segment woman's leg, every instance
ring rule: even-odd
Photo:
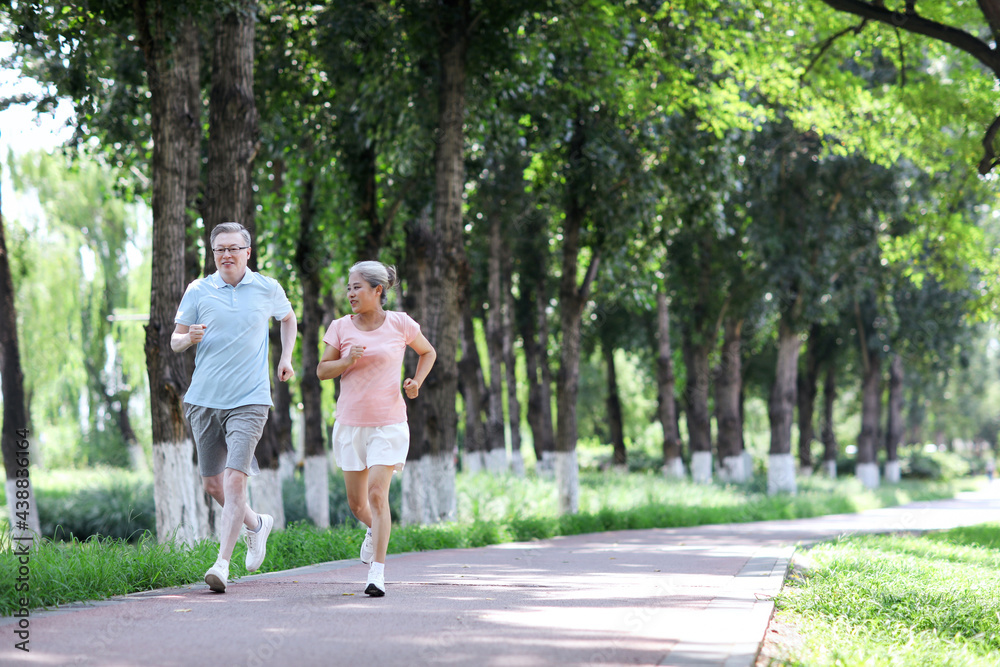
[[[372,535],[375,549],[374,562],[385,563],[386,554],[391,530],[391,516],[389,506],[389,488],[394,470],[394,466],[375,465],[368,468],[367,504],[370,509]]]
[[[369,501],[369,470],[343,472],[349,506],[355,517],[367,526],[372,528],[372,513]]]

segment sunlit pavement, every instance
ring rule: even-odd
[[[1000,482],[982,491],[947,500],[817,519],[604,533],[474,549],[436,551],[390,556],[386,566],[387,596],[376,599],[363,595],[367,568],[358,561],[339,561],[289,571],[250,576],[231,583],[226,594],[212,594],[204,584],[147,592],[98,603],[30,613],[30,654],[16,649],[19,618],[0,618],[0,665],[355,665],[363,667],[386,665],[705,665],[750,666],[754,661],[795,546],[855,532],[923,531],[1000,520]]]

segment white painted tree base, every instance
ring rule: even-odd
[[[484,452],[480,451],[471,452],[466,451],[462,459],[462,472],[472,475],[483,472],[486,468],[486,464]]]
[[[282,494],[282,483],[278,469],[262,468],[259,475],[248,478],[249,501],[251,508],[256,512],[270,515],[274,518],[273,530],[285,530],[286,522]]]
[[[822,462],[821,468],[826,476],[832,479],[836,479],[837,475],[837,464],[836,460],[826,460]]]
[[[535,472],[538,476],[545,479],[554,479],[555,473],[555,451],[542,451],[542,459],[536,462]]]
[[[555,452],[554,462],[557,492],[560,512],[566,514],[576,514],[579,509],[579,474],[576,450],[568,452]]]
[[[512,452],[510,469],[513,475],[517,477],[525,477],[525,466],[523,457],[521,451],[519,450]]]
[[[901,470],[899,460],[895,461],[888,461],[885,466],[885,480],[887,484],[898,484],[901,480]]]
[[[664,476],[669,479],[686,479],[686,473],[682,459],[678,457],[666,460],[661,470]]]
[[[429,455],[407,462],[402,473],[401,524],[430,524],[453,520],[456,509],[454,458],[449,454]]]
[[[812,476],[813,472],[813,466],[799,466],[797,475],[804,477],[808,477]]]
[[[144,449],[141,444],[133,444],[128,446],[129,457],[131,469],[134,471],[143,472],[148,470],[148,461],[147,461]]]
[[[193,444],[189,439],[179,443],[153,443],[154,501],[155,505],[157,538],[160,543],[172,541],[177,544],[192,545],[199,540],[212,537],[209,525],[209,507],[205,499],[201,478],[193,459]]]
[[[755,465],[753,455],[748,451],[744,450],[741,455],[743,457],[744,465],[745,482],[749,483],[753,481],[755,474]]]
[[[719,472],[719,480],[725,483],[742,484],[747,483],[748,477],[745,465],[746,458],[741,454],[736,456],[723,458]]]
[[[692,481],[699,484],[710,484],[712,481],[712,472],[713,464],[711,452],[697,451],[699,452],[692,452],[691,459],[691,469]]]
[[[325,455],[317,455],[304,458],[303,471],[307,515],[318,528],[328,528],[330,524],[329,487],[329,477]]]
[[[795,495],[797,491],[796,470],[796,464],[795,457],[791,454],[770,454],[768,472],[768,495],[774,495],[780,493],[787,493]]]
[[[41,534],[37,502],[36,504],[33,487],[30,481],[30,467],[28,467],[29,476],[22,478],[7,478],[5,487],[7,502],[9,526],[11,527],[10,534],[12,539],[17,540],[31,536],[32,540],[30,543],[25,539],[22,546],[29,547],[35,546],[35,538]],[[17,484],[17,479],[28,479],[28,484],[19,488]],[[22,502],[27,502],[27,508],[17,506]],[[22,497],[17,497],[20,490]],[[17,514],[21,514],[23,518],[19,518]],[[27,527],[19,527],[25,523]],[[16,550],[17,546],[12,544]]]
[[[293,479],[298,462],[298,456],[296,452],[290,452],[286,451],[279,455],[279,463],[278,470],[279,476],[282,481]]]
[[[506,448],[499,447],[485,453],[485,462],[487,471],[494,475],[501,475],[507,473],[509,469]]]
[[[862,464],[858,463],[856,467],[856,475],[866,489],[877,489],[880,485],[880,475],[877,463],[866,463]]]

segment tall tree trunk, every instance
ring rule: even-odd
[[[462,460],[464,472],[475,474],[482,471],[487,467],[487,445],[486,429],[482,417],[482,410],[487,392],[484,382],[480,358],[475,340],[473,319],[467,303],[462,309],[462,358],[458,364],[459,376],[459,388],[463,397],[465,412],[464,450]]]
[[[837,460],[839,452],[839,448],[834,429],[834,408],[837,394],[836,379],[836,366],[832,362],[827,365],[825,373],[823,396],[823,417],[821,435],[824,450],[823,459],[824,470],[828,477],[837,478]]]
[[[742,439],[743,425],[741,411],[742,372],[741,367],[741,335],[743,320],[735,317],[725,317],[723,324],[723,342],[719,365],[716,372],[715,390],[716,394],[717,438],[720,467],[720,476],[724,482],[741,483],[747,482],[750,471],[746,470]]]
[[[189,181],[189,153],[198,149],[192,138],[199,136],[201,101],[189,93],[198,88],[200,57],[197,28],[190,17],[179,19],[178,25],[168,25],[161,3],[138,0],[134,5],[138,40],[144,54],[151,98],[153,230],[150,315],[146,330],[145,350],[150,391],[157,535],[159,540],[191,544],[212,534],[210,506],[194,462],[194,446],[187,432],[181,401],[190,381],[193,364],[193,350],[180,354],[172,353],[170,345],[174,316],[186,285],[185,262],[188,194],[197,185]],[[176,33],[176,42],[170,43],[170,33]]]
[[[408,263],[416,299],[407,310],[419,323],[439,356],[419,398],[410,403],[411,444],[403,479],[402,521],[406,523],[433,523],[453,517],[455,507],[454,453],[457,421],[455,398],[457,387],[456,353],[459,341],[460,303],[469,271],[464,248],[462,210],[465,181],[464,162],[464,132],[466,65],[470,18],[470,0],[443,0],[438,15],[440,81],[437,142],[435,152],[434,230],[429,230],[421,219],[409,225],[407,237],[418,244],[407,248],[414,261]]]
[[[211,88],[209,104],[209,137],[205,212],[205,244],[208,249],[211,231],[220,223],[230,221],[239,222],[250,231],[252,243],[256,246],[253,197],[253,162],[256,155],[259,129],[253,84],[254,46],[257,6],[256,0],[241,0],[240,7],[231,9],[217,19],[215,25]],[[214,254],[208,250],[205,254],[205,276],[215,271]],[[258,247],[254,247],[248,267],[255,270]]]
[[[901,476],[900,466],[898,458],[898,447],[903,438],[904,368],[902,358],[897,354],[892,357],[889,372],[888,421],[886,431],[886,467],[885,476],[887,483],[895,484],[900,482]]]
[[[877,488],[880,483],[877,459],[878,434],[880,421],[882,384],[881,377],[881,359],[877,352],[867,351],[867,361],[863,366],[861,431],[858,437],[857,475],[867,488]]]
[[[548,300],[544,274],[538,278],[534,301],[533,317],[529,317],[524,333],[526,365],[529,385],[527,419],[532,430],[537,472],[544,476],[554,475],[555,437],[551,408],[552,402],[552,379],[548,356],[548,343],[549,333],[547,308]]]
[[[691,327],[684,327],[682,335],[682,350],[687,376],[684,394],[685,404],[685,414],[690,443],[692,479],[697,483],[707,484],[712,481],[711,427],[708,403],[709,393],[709,355],[712,345],[706,341],[695,341]]]
[[[251,503],[255,510],[271,515],[274,519],[274,529],[283,530],[286,524],[282,491],[283,484],[281,469],[282,458],[289,452],[295,453],[292,441],[291,396],[289,383],[273,380],[271,392],[273,405],[256,450],[256,455],[260,469],[260,474],[251,478],[248,487]],[[276,377],[281,354],[280,323],[273,322],[269,331],[269,353],[272,372],[272,377]]]
[[[815,403],[818,390],[819,369],[817,348],[819,326],[813,326],[807,344],[804,367],[798,377],[798,394],[799,454],[799,469],[802,475],[812,475],[813,463],[811,450],[812,443],[815,438],[814,421]]]
[[[783,316],[779,324],[778,351],[774,382],[771,389],[769,400],[770,440],[768,479],[768,493],[795,493],[797,489],[794,458],[791,452],[791,431],[796,403],[798,359],[801,345],[797,333],[789,323],[787,318]]]
[[[678,428],[677,409],[675,397],[675,381],[670,334],[669,301],[662,285],[658,285],[657,294],[657,373],[658,395],[658,415],[663,431],[663,473],[669,477],[684,478],[684,470],[681,454],[681,445]]]
[[[504,286],[504,305],[502,323],[502,353],[504,365],[508,405],[508,420],[511,443],[511,470],[515,476],[523,476],[525,471],[521,447],[521,412],[517,389],[519,384],[517,380],[516,367],[516,359],[514,351],[514,301],[509,280]],[[505,267],[504,272],[505,276],[511,276],[512,272],[509,251],[505,243],[504,263]]]
[[[487,394],[486,443],[486,467],[492,474],[503,473],[508,470],[505,436],[503,408],[503,385],[502,368],[504,345],[504,333],[503,320],[504,302],[501,271],[502,258],[504,246],[501,231],[501,215],[495,212],[491,217],[489,231],[488,284],[487,288],[489,309],[485,312],[485,320],[489,374],[489,390]]]
[[[574,173],[575,166],[582,162],[585,139],[583,119],[578,116],[575,121],[569,152],[570,175],[567,184],[567,202],[563,224],[562,271],[560,286],[560,328],[561,332],[560,363],[557,379],[556,478],[560,512],[577,513],[579,503],[579,481],[576,451],[577,431],[576,405],[579,385],[580,341],[583,311],[600,261],[600,253],[594,251],[582,285],[578,285],[577,274],[580,253],[582,248],[581,233],[586,212],[581,200],[583,185]]]
[[[11,547],[16,554],[33,546],[33,535],[40,535],[40,522],[30,478],[31,462],[38,451],[30,443],[35,442],[29,427],[20,357],[15,300],[16,295],[9,263],[9,256],[6,246],[3,216],[0,207],[0,388],[3,398],[3,420],[0,426],[0,444],[5,470],[5,488],[11,539]]]
[[[615,364],[613,343],[605,340],[602,344],[602,351],[605,363],[607,376],[607,415],[610,433],[610,437],[613,448],[613,460],[614,466],[627,466],[627,456],[624,435],[624,425]]]
[[[303,292],[302,337],[302,379],[300,384],[303,419],[303,463],[306,509],[309,517],[318,528],[327,528],[330,524],[329,487],[329,470],[324,437],[322,406],[322,384],[315,373],[320,357],[320,335],[323,328],[322,283],[321,271],[325,262],[320,255],[312,250],[316,246],[317,232],[315,222],[315,176],[304,181],[300,205],[300,222],[296,258]]]

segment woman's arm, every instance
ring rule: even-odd
[[[350,351],[349,356],[345,358],[341,358],[339,348],[327,344],[323,355],[316,369],[316,374],[320,380],[332,379],[340,376],[349,368],[363,355],[365,347],[358,345],[353,345]]]
[[[413,378],[409,378],[404,381],[403,386],[404,390],[409,398],[413,399],[417,397],[421,386],[432,368],[436,358],[436,351],[423,334],[419,334],[409,345],[419,355],[418,362]]]

